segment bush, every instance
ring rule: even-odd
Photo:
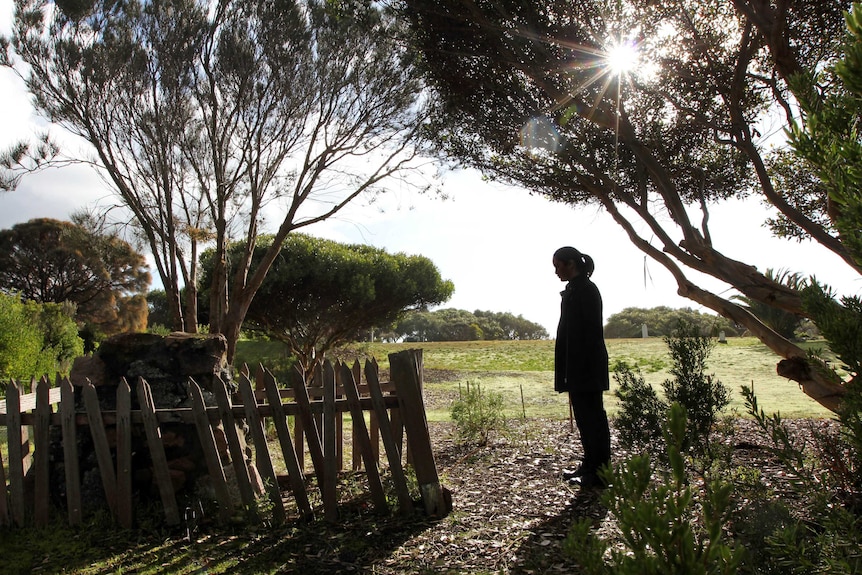
[[[749,530],[741,529],[740,535],[752,538],[748,546],[760,550],[757,567],[759,572],[845,574],[862,572],[862,488],[860,476],[862,437],[862,392],[856,384],[850,384],[838,418],[838,430],[815,431],[813,453],[799,440],[779,414],[766,415],[758,406],[756,397],[750,388],[742,388],[748,411],[771,444],[770,451],[789,471],[794,504],[792,516],[775,525],[770,532],[761,533],[758,539]],[[764,516],[771,511],[770,498],[748,498],[748,516]]]
[[[671,406],[662,431],[667,445],[664,457],[669,463],[669,469],[655,468],[648,454],[636,456],[604,475],[610,486],[601,496],[602,502],[616,521],[618,540],[601,539],[594,531],[591,518],[583,518],[574,524],[564,544],[564,552],[580,565],[586,575],[652,575],[727,574],[736,573],[744,555],[744,549],[724,539],[724,529],[731,511],[731,485],[705,478],[702,485],[693,485],[687,471],[682,453],[686,439],[686,411],[677,403]]]
[[[701,457],[710,456],[710,435],[718,421],[719,414],[730,403],[730,391],[712,376],[705,374],[706,361],[715,344],[713,339],[702,334],[695,324],[681,321],[673,334],[664,338],[669,348],[672,363],[670,371],[674,378],[663,382],[664,399],[637,373],[624,363],[618,363],[614,369],[614,377],[619,385],[615,393],[620,402],[615,427],[620,434],[620,440],[624,447],[640,449],[658,447],[657,452],[661,455],[665,450],[660,447],[663,435],[662,429],[667,420],[671,404],[677,403],[685,410],[689,431],[683,444],[684,452]]]
[[[492,432],[504,428],[505,422],[505,417],[503,413],[503,395],[496,392],[484,392],[479,384],[471,385],[468,381],[466,390],[457,401],[453,403],[450,412],[452,418],[456,425],[456,433],[460,441],[486,445]]]
[[[68,371],[72,360],[83,353],[83,343],[77,334],[77,328],[72,316],[74,310],[65,304],[39,304],[32,302],[22,303],[17,295],[0,294],[0,377],[4,380],[15,379],[21,382],[28,382],[33,377]]]

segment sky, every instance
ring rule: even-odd
[[[676,295],[676,282],[661,265],[645,258],[608,214],[595,207],[573,207],[555,203],[518,188],[489,183],[474,171],[465,170],[446,174],[441,186],[447,198],[403,192],[389,194],[372,204],[360,200],[335,219],[304,229],[307,233],[342,242],[369,244],[390,251],[426,256],[436,264],[443,278],[454,282],[454,295],[442,307],[512,313],[544,326],[553,338],[556,329],[562,285],[554,273],[551,261],[554,250],[568,244],[593,257],[596,267],[593,279],[603,295],[605,318],[628,307],[689,307],[712,314],[692,301]],[[774,238],[762,224],[770,212],[756,199],[729,202],[710,208],[710,224],[715,245],[726,255],[763,269],[787,270],[815,276],[844,295],[858,294],[862,287],[858,275],[831,253],[812,242],[801,243]],[[83,166],[66,166],[27,176],[15,192],[0,193],[0,230],[36,217],[67,219],[73,211],[112,201],[110,190],[92,170]],[[0,147],[4,148],[45,124],[35,115],[21,81],[8,70],[0,68]],[[692,279],[726,298],[736,293],[718,282],[692,273]],[[0,0],[0,33],[8,33],[12,7],[11,0]]]

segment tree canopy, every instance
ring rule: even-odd
[[[550,2],[422,0],[404,0],[402,5],[416,35],[431,80],[443,101],[432,134],[442,154],[481,170],[487,175],[569,205],[602,205],[641,250],[669,270],[678,284],[678,293],[744,326],[783,358],[805,358],[807,352],[767,326],[741,304],[723,295],[728,291],[807,318],[800,291],[779,282],[745,262],[726,256],[710,224],[710,207],[727,198],[766,202],[778,215],[770,220],[777,234],[817,241],[856,271],[862,271],[830,213],[827,192],[817,176],[774,137],[807,113],[798,106],[794,76],[822,69],[837,58],[846,32],[842,12],[851,2],[712,0],[659,2],[554,0]],[[844,390],[834,379],[812,371],[800,382],[807,393],[832,409]],[[637,65],[626,74],[610,67],[609,56],[614,45],[627,43],[636,47]],[[700,284],[700,274],[722,281],[726,289],[710,289]]]
[[[39,303],[72,303],[75,307],[74,317],[91,340],[122,331],[140,331],[146,328],[146,310],[142,295],[151,281],[145,258],[127,242],[113,234],[100,234],[86,227],[69,222],[40,218],[17,224],[10,229],[0,230],[0,289],[8,294],[17,293],[21,298]]]
[[[360,195],[380,192],[388,179],[405,186],[404,172],[416,168],[416,134],[424,125],[429,100],[413,64],[415,54],[402,40],[401,23],[378,3],[310,0],[267,2],[184,0],[173,2],[57,2],[30,0],[17,3],[12,36],[3,40],[2,62],[24,77],[40,113],[92,145],[94,158],[85,158],[99,168],[129,212],[152,254],[172,315],[172,329],[195,331],[197,318],[196,263],[203,248],[214,249],[213,286],[208,303],[209,331],[225,334],[231,358],[249,305],[290,232],[330,217]],[[4,159],[9,167],[27,169],[56,157],[57,148],[46,138],[40,146],[17,145]],[[251,262],[258,234],[268,230],[275,232],[267,253]],[[244,241],[231,277],[226,276],[228,244]],[[14,171],[7,179],[7,188],[15,184]]]
[[[452,294],[454,287],[451,281],[443,280],[432,261],[422,256],[401,253],[391,254],[382,249],[356,244],[343,244],[294,232],[287,237],[273,263],[270,271],[249,308],[244,329],[257,330],[272,338],[286,342],[297,356],[303,368],[307,370],[329,350],[342,343],[355,340],[363,333],[373,328],[389,328],[405,311],[422,309],[445,302]],[[202,258],[202,293],[205,298],[211,288],[213,251],[207,251]],[[270,236],[261,236],[252,258],[252,263],[266,255],[274,238]],[[244,244],[236,243],[228,253],[231,263],[240,261]]]

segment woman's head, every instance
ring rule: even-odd
[[[594,270],[594,262],[590,256],[583,254],[573,247],[567,246],[559,249],[553,254],[553,262],[556,274],[563,281],[568,281],[581,274],[590,277]]]

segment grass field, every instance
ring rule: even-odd
[[[553,392],[553,341],[531,341],[434,342],[402,344],[356,344],[338,352],[337,357],[351,362],[355,359],[375,358],[383,369],[388,369],[388,354],[405,349],[418,348],[423,350],[423,361],[426,372],[426,398],[429,420],[448,419],[449,406],[467,384],[479,384],[484,389],[501,393],[504,397],[507,416],[568,418],[567,397]],[[731,408],[744,415],[745,411],[740,390],[742,385],[753,386],[761,407],[769,413],[777,411],[787,418],[829,417],[831,413],[804,394],[795,383],[777,376],[775,367],[780,358],[754,338],[729,338],[726,344],[716,345],[710,357],[708,371],[732,391]],[[624,361],[640,370],[646,381],[660,389],[663,381],[669,378],[670,360],[666,344],[661,338],[642,339],[614,339],[607,342],[612,367],[617,361]],[[246,342],[240,344],[237,357],[240,362],[271,364],[284,362],[284,347],[274,342]],[[606,404],[612,416],[617,406],[613,392],[615,384],[612,377],[611,392],[606,395]]]

